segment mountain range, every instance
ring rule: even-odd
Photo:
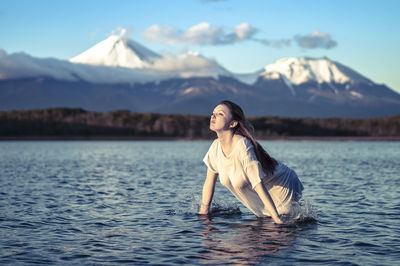
[[[295,117],[376,117],[400,114],[400,94],[382,84],[377,84],[343,64],[326,58],[283,58],[253,73],[245,74],[236,74],[229,71],[215,61],[193,52],[187,52],[176,56],[156,53],[121,34],[111,36],[68,61],[51,58],[36,58],[24,53],[7,54],[4,50],[0,50],[0,110],[49,108],[54,107],[77,107],[92,111],[105,111],[126,109],[137,112],[208,114],[217,103],[228,98],[240,104],[248,115],[255,116],[263,115]]]

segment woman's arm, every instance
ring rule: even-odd
[[[255,186],[254,189],[256,191],[263,203],[271,214],[271,216],[276,224],[281,224],[283,223],[279,217],[276,207],[269,193],[265,188],[262,182],[261,182]]]
[[[215,185],[218,174],[213,172],[209,169],[207,171],[207,176],[205,182],[203,186],[202,195],[202,200],[200,208],[198,214],[208,214],[209,212],[210,206],[214,193]]]

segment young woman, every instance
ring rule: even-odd
[[[298,201],[302,194],[303,186],[295,172],[283,164],[271,157],[253,137],[251,131],[251,126],[245,118],[243,111],[237,104],[229,101],[222,101],[214,110],[210,120],[210,129],[216,132],[218,137],[212,144],[204,158],[204,163],[208,166],[207,174],[202,193],[202,202],[198,214],[208,214],[210,210],[210,205],[213,197],[216,180],[218,175],[222,185],[229,189],[237,199],[258,217],[269,216],[278,224],[282,223],[279,215],[289,213],[293,201]]]

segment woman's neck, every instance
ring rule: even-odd
[[[233,133],[233,131],[224,131],[222,132],[217,132],[218,138],[222,147],[222,151],[225,155],[226,156],[230,156],[234,148],[234,147],[239,140],[240,138],[240,136]]]
[[[226,130],[224,131],[217,132],[217,135],[220,142],[223,146],[229,148],[231,147],[233,143],[233,139],[234,135],[232,131],[229,130],[229,131]]]

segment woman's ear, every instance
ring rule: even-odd
[[[232,122],[231,120],[230,127],[231,128],[235,128],[238,124],[239,123],[235,120],[233,120]]]

